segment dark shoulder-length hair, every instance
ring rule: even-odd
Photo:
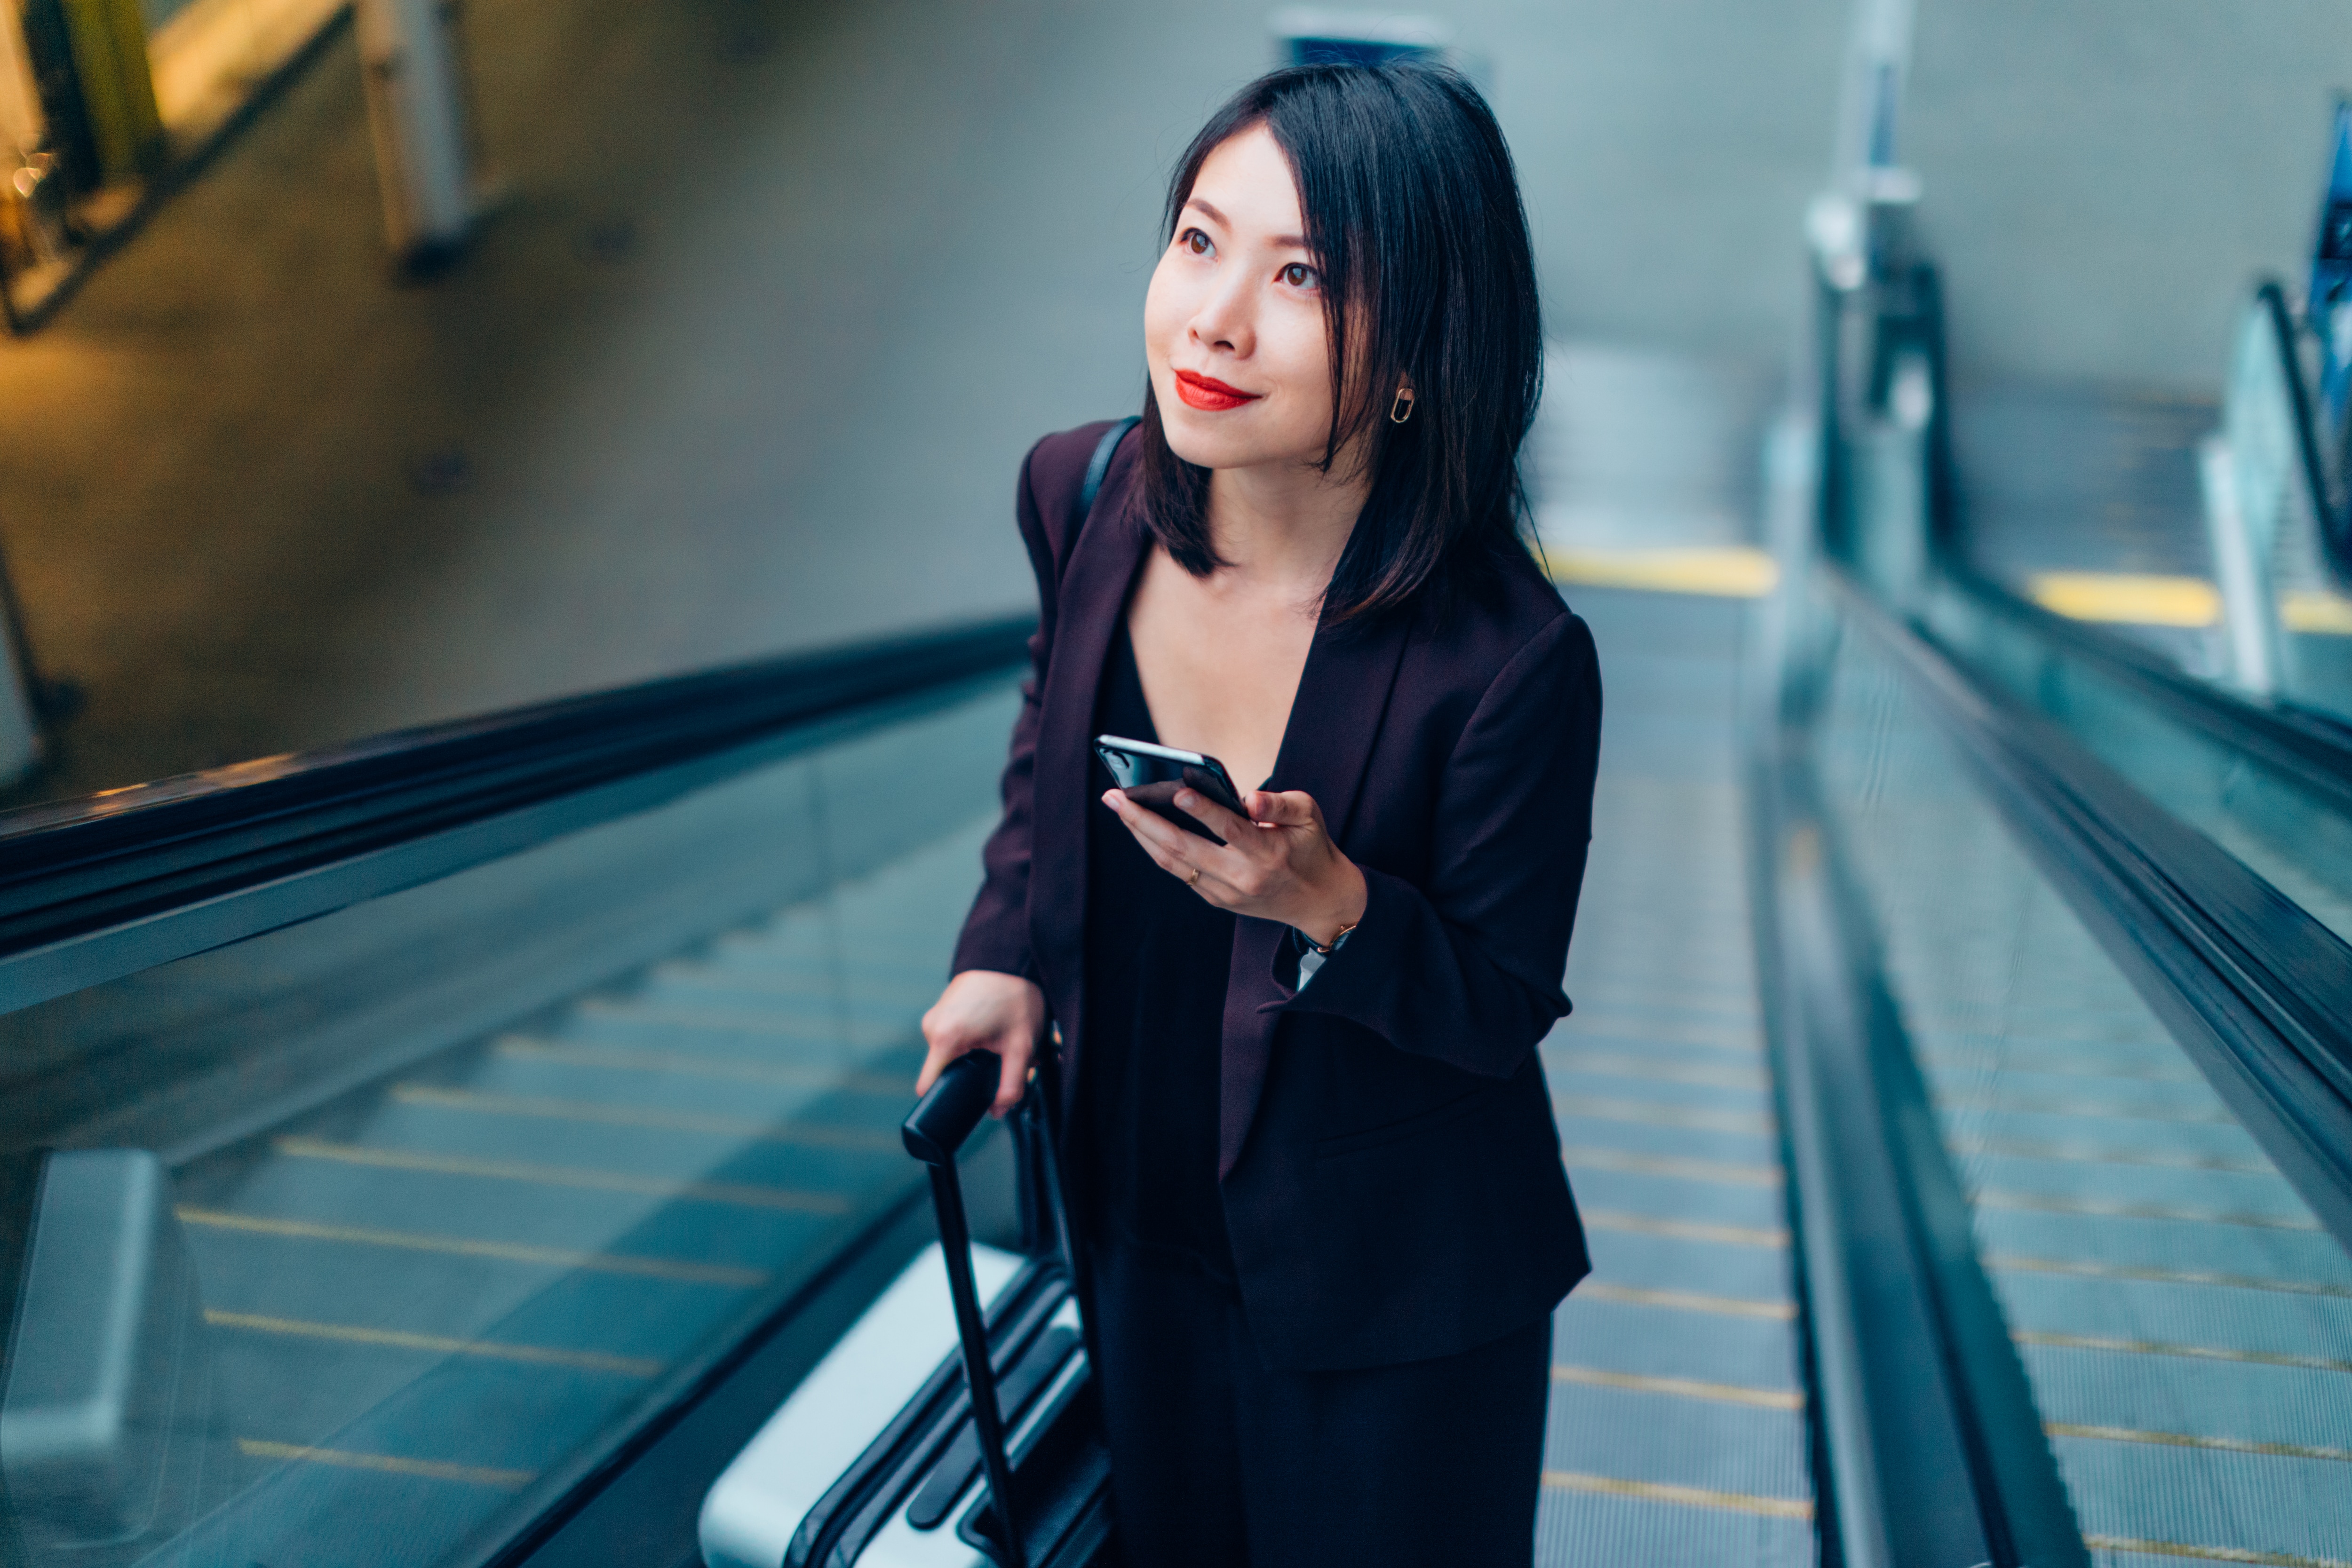
[[[1165,234],[1171,239],[1206,157],[1229,138],[1263,124],[1286,155],[1297,184],[1308,246],[1317,258],[1330,348],[1335,411],[1320,463],[1328,474],[1355,437],[1365,435],[1370,494],[1323,598],[1327,622],[1362,620],[1406,606],[1432,587],[1454,592],[1490,575],[1502,553],[1520,549],[1527,503],[1517,460],[1539,396],[1544,345],[1531,246],[1511,155],[1489,107],[1466,79],[1444,68],[1407,60],[1377,65],[1309,65],[1275,71],[1246,86],[1216,112],[1189,145],[1169,187]],[[1181,460],[1167,444],[1154,394],[1146,391],[1140,507],[1146,526],[1174,559],[1197,576],[1220,566],[1208,527],[1209,471]],[[1405,423],[1390,417],[1397,387],[1409,378],[1416,399]]]

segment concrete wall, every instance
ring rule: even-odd
[[[2314,242],[2335,90],[2352,88],[2352,6],[2342,0],[2107,0],[2056,5],[2035,0],[1919,0],[1904,155],[1924,176],[1928,228],[1948,266],[1955,345],[1964,366],[1983,373],[2138,382],[2210,394],[2217,388],[2237,313],[2256,271],[2278,271],[2301,287]]]

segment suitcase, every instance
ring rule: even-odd
[[[977,1051],[951,1064],[908,1118],[902,1132],[908,1152],[929,1166],[940,1241],[919,1255],[802,1384],[710,1489],[699,1517],[699,1539],[708,1568],[1108,1568],[1117,1559],[1110,1535],[1109,1466],[1069,1264],[1069,1243],[1041,1105],[1051,1094],[1042,1079],[1013,1117],[1029,1254],[971,1245],[954,1156],[985,1113],[998,1084],[998,1058]],[[1006,1530],[998,1499],[1011,1499],[1012,1531]]]

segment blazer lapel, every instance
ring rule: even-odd
[[[1268,789],[1306,791],[1318,802],[1335,841],[1344,845],[1404,651],[1421,614],[1395,614],[1367,627],[1318,627],[1308,653]],[[1289,929],[1276,922],[1246,918],[1237,921],[1223,1023],[1221,1067],[1220,1176],[1230,1172],[1240,1157],[1264,1086],[1278,1018],[1270,1008],[1285,998],[1274,978],[1276,961]]]
[[[1029,919],[1034,952],[1062,1030],[1068,1069],[1063,1076],[1065,1096],[1074,1095],[1082,1036],[1081,1017],[1087,883],[1087,823],[1091,732],[1108,646],[1145,552],[1147,534],[1108,485],[1092,520],[1077,539],[1059,588],[1057,622],[1045,681],[1035,763]]]

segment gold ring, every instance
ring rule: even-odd
[[[1202,873],[1200,868],[1194,867],[1187,880],[1188,886],[1196,888]]]

